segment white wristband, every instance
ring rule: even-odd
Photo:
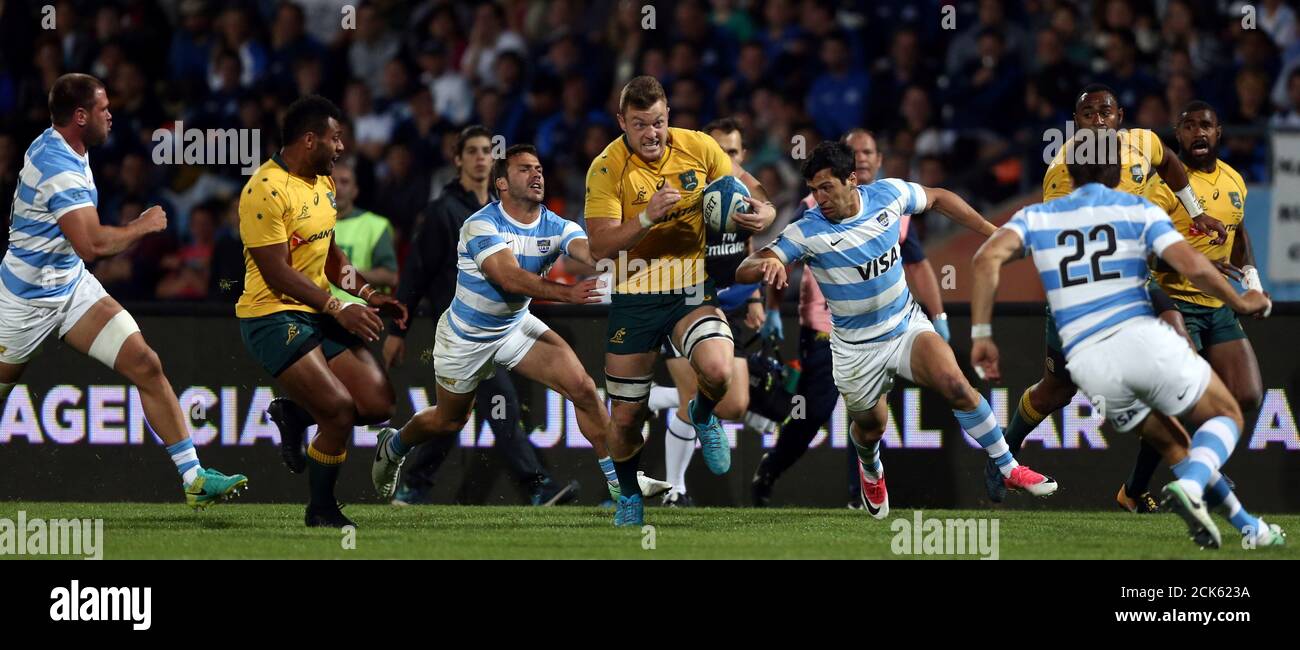
[[[1189,218],[1194,218],[1200,215],[1203,211],[1202,207],[1193,190],[1190,184],[1175,193],[1181,203],[1188,213]]]
[[[984,324],[972,324],[971,329],[971,339],[980,338],[992,338],[992,327],[991,323],[986,323]]]
[[[639,222],[642,227],[647,229],[651,228],[655,225],[653,221],[650,220],[646,212],[647,211],[642,211],[638,217]]]
[[[1242,285],[1248,290],[1253,290],[1263,292],[1262,284],[1258,270],[1254,267],[1248,265],[1242,268],[1243,274]]]

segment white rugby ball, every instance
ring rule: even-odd
[[[715,180],[706,187],[701,197],[701,208],[705,226],[712,231],[720,233],[730,233],[738,231],[733,217],[736,213],[749,213],[749,205],[741,199],[750,196],[748,189],[735,177],[728,175]]]

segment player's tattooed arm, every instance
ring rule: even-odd
[[[129,224],[120,227],[101,224],[96,208],[89,206],[71,210],[59,218],[58,224],[78,256],[88,262],[118,254],[146,235],[164,230],[167,224],[165,210],[156,205],[146,210]]]
[[[597,288],[598,278],[590,278],[575,285],[566,285],[553,282],[520,267],[513,253],[506,248],[488,256],[482,263],[480,267],[484,275],[488,280],[508,293],[519,294],[542,300],[575,304],[593,304],[601,302],[602,298]]]
[[[935,209],[946,216],[951,220],[976,232],[986,237],[991,236],[998,228],[986,220],[960,196],[946,189],[925,187],[926,202],[925,209]]]
[[[999,351],[992,337],[992,324],[993,306],[1000,279],[1000,269],[1002,265],[1023,256],[1024,249],[1022,239],[1016,231],[1006,228],[997,230],[979,249],[973,259],[974,282],[971,299],[972,342],[971,363],[983,380],[1000,381]]]

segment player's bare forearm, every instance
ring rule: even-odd
[[[934,208],[956,223],[961,225],[986,237],[991,236],[998,228],[986,220],[967,202],[961,197],[955,193],[942,188],[925,188],[926,194],[929,199],[927,209]]]
[[[1188,186],[1189,180],[1186,170],[1182,162],[1177,156],[1171,155],[1170,156],[1167,151],[1161,163],[1155,166],[1156,171],[1168,186],[1171,191],[1176,192],[1180,191]]]
[[[377,267],[360,273],[359,274],[365,282],[375,287],[396,287],[399,280],[398,273],[390,269]]]
[[[994,301],[1000,278],[1000,269],[1002,265],[1019,257],[1022,250],[1022,241],[1016,232],[1006,229],[998,229],[977,251],[972,262],[974,279],[971,302],[972,324],[991,324]]]
[[[330,249],[326,259],[325,274],[330,283],[356,297],[366,281],[359,271],[352,266],[348,257],[331,237]],[[361,282],[356,281],[360,278]]]
[[[1195,286],[1210,295],[1223,301],[1237,311],[1241,311],[1242,303],[1240,297],[1216,267],[1202,254],[1183,240],[1167,247],[1160,257],[1166,261],[1179,273]]]
[[[742,284],[764,282],[769,286],[783,289],[787,285],[785,267],[771,250],[764,249],[747,257],[737,269],[735,276],[736,282]]]
[[[1238,225],[1232,251],[1230,255],[1230,259],[1233,264],[1240,268],[1244,268],[1248,266],[1256,266],[1255,259],[1249,237],[1244,223]]]
[[[757,178],[741,167],[739,172],[736,176],[749,191],[752,197],[760,201],[770,201],[769,197],[765,189]]]
[[[911,264],[905,264],[904,269],[908,285],[921,304],[932,317],[944,312],[939,283],[932,266],[927,259]]]
[[[537,299],[560,302],[567,301],[568,286],[547,280],[520,267],[514,255],[508,250],[501,250],[484,259],[480,267],[483,274],[489,281],[509,293],[524,295]]]
[[[82,207],[68,212],[59,219],[58,224],[79,257],[88,262],[115,255],[124,251],[144,236],[162,229],[165,225],[165,218],[160,227],[150,219],[137,218],[124,226],[100,225],[97,210],[93,207]]]
[[[630,250],[644,235],[649,229],[642,226],[637,215],[620,221],[606,218],[587,219],[590,255],[596,259],[614,259],[620,251]]]
[[[320,288],[309,278],[288,264],[288,252],[287,243],[281,243],[247,249],[268,287],[274,291],[288,296],[307,306],[323,311],[332,294]]]

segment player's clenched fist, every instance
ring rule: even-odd
[[[147,233],[159,232],[166,229],[167,223],[166,213],[161,206],[155,205],[142,213],[136,220],[140,227]]]
[[[681,194],[676,188],[666,185],[661,188],[650,198],[646,211],[646,215],[650,221],[657,223],[663,220],[668,213],[670,208],[683,198]]]

